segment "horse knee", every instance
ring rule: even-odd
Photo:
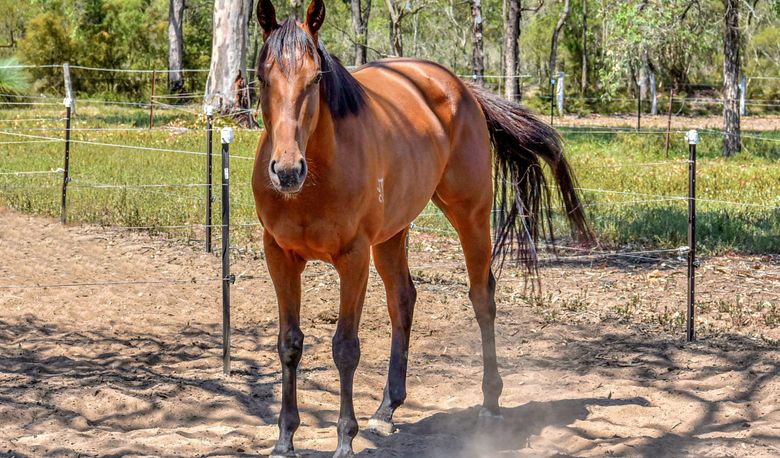
[[[292,328],[287,331],[279,335],[277,348],[281,362],[285,366],[297,366],[299,363],[302,356],[304,335],[299,328]]]
[[[360,354],[360,348],[359,339],[357,336],[349,337],[337,333],[333,338],[332,345],[332,354],[335,364],[339,371],[354,370],[358,365]]]

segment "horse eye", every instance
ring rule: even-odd
[[[322,78],[322,73],[318,73],[314,79],[313,82],[314,84],[318,84],[321,82]]]

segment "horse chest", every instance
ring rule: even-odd
[[[306,259],[330,260],[331,256],[340,251],[343,238],[342,236],[343,228],[339,228],[331,221],[307,217],[292,217],[282,213],[270,218],[264,218],[263,223],[266,229],[283,249],[293,251]]]

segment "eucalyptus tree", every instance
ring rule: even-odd
[[[250,100],[248,88],[249,78],[247,72],[248,38],[248,23],[251,18],[252,0],[214,0],[211,62],[206,86],[205,101],[215,106],[220,113],[232,116],[243,126],[252,127],[257,125],[250,111]]]
[[[169,0],[168,27],[168,81],[169,91],[172,93],[182,92],[184,85],[183,69],[184,53],[183,20],[185,4],[185,0]]]
[[[724,0],[725,9],[723,35],[723,53],[724,57],[723,72],[723,155],[728,157],[736,154],[741,150],[740,129],[739,95],[738,89],[741,64],[740,57],[739,0]]]

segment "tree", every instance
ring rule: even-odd
[[[724,128],[723,155],[729,157],[741,151],[740,130],[740,119],[738,93],[738,82],[740,74],[740,42],[739,19],[739,0],[724,0],[726,10],[724,18],[724,54],[723,77],[724,82],[723,91],[723,108]]]
[[[257,124],[250,112],[250,101],[247,87],[248,81],[246,65],[247,61],[248,22],[251,16],[252,0],[215,0],[214,6],[212,51],[210,69],[207,81],[205,98],[207,102],[216,106],[220,113],[232,116],[243,126],[256,128]]]
[[[361,8],[361,0],[350,0],[352,32],[354,36],[355,50],[355,66],[359,66],[365,64],[367,60],[368,25],[370,16],[371,6],[372,0],[366,0],[366,4],[365,8]]]
[[[519,83],[517,78],[518,60],[518,41],[520,33],[520,22],[522,13],[521,0],[507,0],[507,15],[505,23],[505,35],[504,54],[503,58],[504,64],[504,95],[506,99],[516,101],[519,97]]]
[[[588,9],[587,10],[588,0],[583,0],[582,5],[582,33],[581,50],[582,56],[581,60],[582,64],[581,87],[581,95],[584,100],[588,84],[588,60],[587,53],[588,49],[587,44],[588,29],[587,25]]]
[[[536,7],[531,9],[523,9],[522,4],[522,0],[507,0],[507,14],[505,20],[505,28],[503,53],[504,73],[504,95],[506,99],[517,101],[520,96],[518,72],[518,41],[520,37],[520,22],[522,18],[522,13],[526,11],[537,12],[541,9],[544,4],[544,0],[540,0]]]
[[[481,0],[471,0],[472,6],[472,75],[475,81],[480,85],[484,85],[484,53],[483,24]]]
[[[290,0],[290,16],[296,18],[300,20],[303,16],[304,13],[303,8],[303,2],[300,0]],[[250,8],[251,10],[251,5]]]
[[[549,65],[549,77],[554,78],[556,74],[558,41],[559,33],[565,24],[570,12],[571,0],[565,0],[563,10],[556,26],[553,32],[551,43]]]
[[[417,15],[425,6],[411,7],[411,0],[386,0],[389,16],[389,36],[391,52],[396,56],[400,57],[404,55],[403,45],[402,22],[406,17]]]
[[[169,91],[172,93],[182,92],[184,85],[183,73],[182,71],[184,56],[183,23],[183,16],[185,5],[185,0],[169,0],[168,31],[168,77]]]

